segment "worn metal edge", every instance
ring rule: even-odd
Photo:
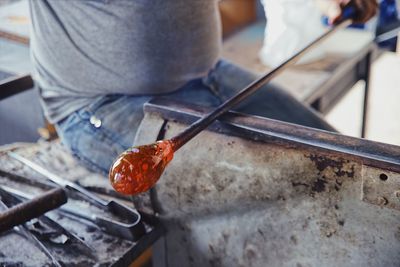
[[[252,140],[272,143],[290,148],[301,148],[326,155],[339,156],[345,156],[363,164],[395,172],[400,172],[400,147],[393,145],[347,136],[340,134],[316,129],[299,125],[231,111],[224,115],[220,120],[213,123],[208,130],[240,137]],[[185,124],[191,124],[203,115],[209,112],[212,108],[207,108],[163,98],[156,98],[145,105],[144,111],[148,113],[156,113],[164,119],[174,121]]]

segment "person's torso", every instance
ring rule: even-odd
[[[31,45],[36,77],[41,87],[43,98],[78,97],[91,97],[107,94],[153,94],[170,92],[192,79],[203,76],[216,63],[219,53],[221,38],[217,0],[71,0],[45,0],[41,1],[31,0],[32,32]]]

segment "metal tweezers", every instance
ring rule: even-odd
[[[84,252],[86,256],[97,259],[97,257],[94,253],[94,248],[89,245],[79,237],[66,229],[58,223],[53,220],[45,215],[43,215],[37,218],[38,221],[52,229],[57,233],[65,235],[68,239],[71,244],[75,244],[79,247],[80,251]],[[7,201],[6,205],[3,200],[3,207],[8,206],[8,203],[15,205],[20,203],[26,199],[31,199],[35,197],[32,195],[28,195],[27,193],[23,193],[15,189],[2,185],[0,187],[0,197]],[[41,242],[38,239],[37,242]],[[33,236],[37,239],[35,235]],[[33,234],[29,232],[31,235]]]
[[[60,209],[73,215],[93,222],[103,230],[108,233],[128,240],[136,241],[145,234],[145,229],[141,220],[141,216],[138,211],[114,200],[104,200],[81,186],[71,181],[66,180],[55,174],[47,170],[41,166],[30,160],[25,158],[20,155],[13,152],[6,153],[11,157],[21,162],[53,182],[67,189],[80,193],[83,197],[85,199],[97,207],[110,213],[116,216],[120,220],[116,220],[93,214],[90,216],[78,211],[69,209]]]

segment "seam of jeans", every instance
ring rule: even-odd
[[[107,170],[106,170],[99,165],[94,161],[85,156],[79,148],[78,144],[79,140],[79,134],[73,134],[71,139],[70,148],[72,153],[83,162],[85,166],[92,170],[103,173],[103,174],[107,174]],[[116,143],[108,135],[104,134],[104,131],[101,132],[96,129],[90,125],[88,125],[84,122],[87,125],[83,125],[82,130],[82,134],[90,134],[95,138],[98,134],[103,135],[103,140],[112,145]],[[118,145],[120,145],[119,143],[118,141]],[[121,147],[123,147],[122,144]]]
[[[83,164],[84,165],[88,168],[95,171],[100,171],[104,174],[104,170],[99,166],[95,163],[89,160],[85,157],[81,153],[77,148],[78,147],[77,143],[78,137],[77,139],[77,135],[72,135],[72,136],[71,140],[67,140],[69,144],[65,144],[69,147],[69,149],[72,155],[79,159]]]
[[[214,70],[211,70],[207,76],[202,79],[202,81],[203,85],[207,87],[212,94],[218,99],[221,104],[223,100],[221,95],[220,94],[220,89],[215,77],[215,73]]]
[[[90,118],[91,116],[95,116],[97,115],[86,110],[78,113],[78,115],[81,120],[85,125],[89,127],[91,133],[94,135],[100,132],[114,143],[116,143],[122,147],[126,147],[126,145],[119,141],[123,139],[122,136],[115,132],[111,130],[110,130],[104,126],[103,125],[98,128],[94,127],[90,122]],[[98,119],[102,120],[102,117]],[[85,129],[86,128],[82,129],[85,130]]]
[[[111,141],[111,143],[115,143],[121,146],[121,147],[125,147],[125,144],[121,143],[121,140],[124,138],[117,133],[108,129],[105,127],[96,128],[92,125],[90,124],[91,127],[94,132],[103,134],[103,135]]]
[[[99,135],[103,141],[110,145],[118,145],[123,149],[126,147],[118,141],[117,138],[104,128],[100,129],[95,128],[88,120],[82,120],[81,120],[71,125],[67,125],[65,133],[70,132],[70,134],[63,134],[66,140],[64,142],[69,148],[69,149],[73,155],[82,161],[85,166],[92,170],[103,173],[103,174],[107,174],[107,170],[103,168],[94,161],[86,157],[79,148],[79,140],[82,134],[87,134],[92,136],[97,139]],[[77,135],[74,131],[79,133]],[[78,128],[78,130],[75,129]]]

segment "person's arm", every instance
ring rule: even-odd
[[[355,15],[353,19],[355,23],[364,23],[368,21],[370,19],[377,13],[378,9],[378,5],[377,0],[334,0],[339,4],[341,11],[341,13],[337,16],[333,18],[332,23],[334,24],[340,21],[343,17],[343,10],[345,10],[345,8],[353,8],[355,11]]]

